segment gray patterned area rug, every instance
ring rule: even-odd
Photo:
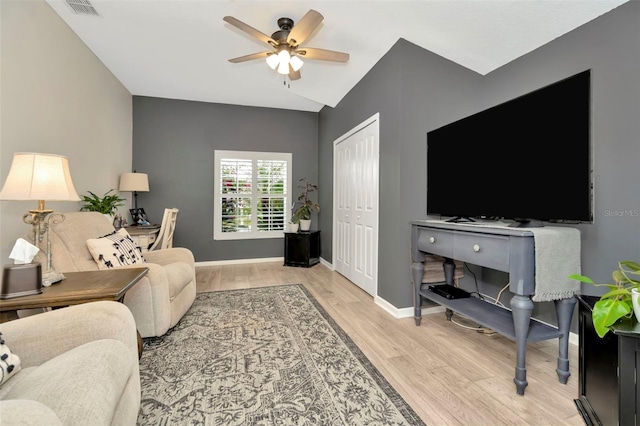
[[[138,425],[424,425],[420,419],[306,289],[300,284],[198,294],[191,308],[178,324],[161,338],[144,338],[144,351],[140,361],[142,396]]]

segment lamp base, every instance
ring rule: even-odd
[[[42,286],[47,287],[51,285],[61,281],[65,279],[66,277],[61,273],[51,270],[52,271],[45,272],[42,277]]]

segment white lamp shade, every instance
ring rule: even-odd
[[[286,50],[281,50],[278,54],[279,64],[277,72],[281,74],[288,74],[289,72],[289,65],[290,55],[288,51]]]
[[[304,64],[304,62],[297,56],[292,56],[290,60],[290,64],[293,70],[296,71],[300,70],[300,69]]]
[[[39,200],[62,201],[79,201],[80,199],[74,187],[69,170],[68,158],[60,155],[35,153],[15,153],[9,173],[0,194],[0,200]]]
[[[121,174],[120,179],[119,192],[149,192],[149,188],[148,175],[145,173],[137,173],[125,173]]]
[[[276,69],[277,65],[278,66],[280,60],[278,56],[279,55],[273,54],[268,56],[267,55],[266,61],[268,65],[271,69]]]

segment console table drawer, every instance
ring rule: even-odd
[[[421,229],[418,239],[418,250],[450,258],[453,258],[453,235],[454,234],[432,229]]]
[[[453,246],[455,259],[490,268],[503,271],[509,271],[509,241],[508,237],[483,234],[463,233],[455,233]]]

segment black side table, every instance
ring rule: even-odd
[[[640,393],[638,389],[638,367],[640,356],[640,324],[634,319],[623,320],[610,327],[611,331],[601,339],[595,332],[592,320],[592,307],[600,297],[582,295],[578,297],[579,305],[579,398],[574,401],[586,425],[630,425],[637,424],[637,411],[640,404]]]
[[[302,231],[294,233],[289,232],[285,232],[284,262],[284,266],[305,267],[310,267],[319,263],[320,253],[320,231]]]

